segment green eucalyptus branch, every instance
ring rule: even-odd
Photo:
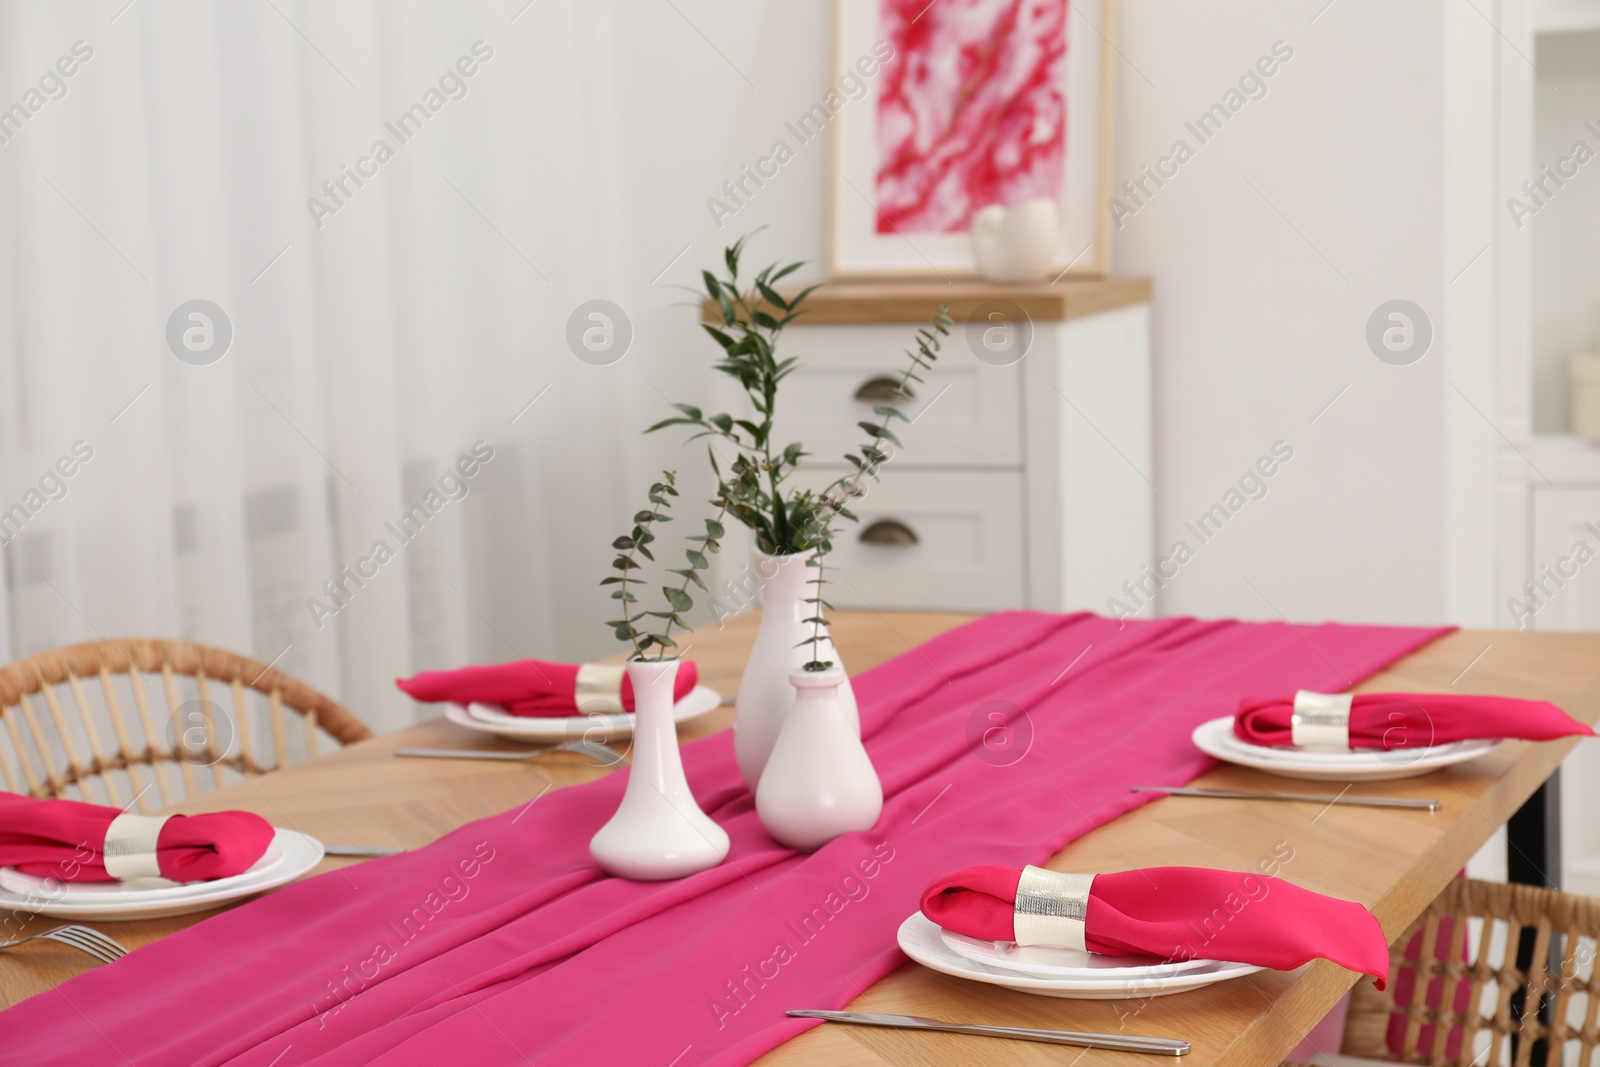
[[[872,407],[878,421],[860,421],[866,442],[844,457],[851,469],[819,491],[786,487],[806,453],[798,441],[778,449],[772,438],[780,383],[797,367],[795,357],[780,359],[775,355],[782,330],[804,312],[803,303],[819,286],[813,285],[785,298],[777,284],[804,264],[768,265],[746,284],[739,270],[746,237],[724,250],[725,275],[702,270],[704,292],[713,321],[701,325],[722,350],[714,369],[739,381],[754,415],[750,418],[706,412],[691,404],[674,403],[677,414],[648,427],[647,434],[674,426],[689,427],[691,440],[723,441],[736,452],[725,474],[710,451],[712,468],[718,480],[718,520],[729,515],[753,531],[758,548],[771,555],[809,554],[818,570],[812,616],[804,620],[812,625],[810,669],[826,668],[820,656],[829,605],[823,597],[823,559],[831,550],[834,525],[839,516],[859,522],[849,503],[865,495],[865,481],[877,479],[893,448],[903,447],[890,425],[897,419],[909,422],[900,405],[911,396],[910,383],[924,383],[954,322],[942,303],[929,325],[916,331],[914,349],[906,350],[907,364],[888,400]],[[670,641],[671,619],[657,641]],[[686,597],[689,575],[679,593]]]
[[[848,501],[865,493],[860,483],[869,478],[877,480],[880,467],[891,457],[879,447],[886,441],[897,448],[905,447],[888,427],[894,419],[910,422],[900,407],[902,401],[910,398],[909,385],[912,381],[924,384],[926,380],[916,373],[921,370],[930,372],[942,346],[942,338],[949,335],[953,321],[947,304],[941,303],[929,326],[916,331],[915,352],[907,350],[908,363],[892,393],[891,402],[874,406],[873,410],[881,419],[880,423],[858,422],[870,439],[859,449],[859,455],[850,452],[843,457],[854,469],[829,485],[819,494],[835,512],[855,521],[855,516],[847,510]]]
[[[710,592],[698,572],[710,566],[707,554],[719,553],[725,530],[721,520],[726,516],[727,504],[723,499],[715,518],[705,520],[706,530],[704,534],[691,536],[687,540],[700,544],[700,548],[689,547],[685,549],[687,568],[669,569],[669,573],[682,576],[683,580],[677,590],[663,587],[672,611],[666,618],[666,625],[657,641],[663,656],[667,647],[675,647],[669,638],[673,624],[684,625],[678,613],[692,610],[693,601],[687,590],[691,582],[704,592]]]
[[[723,351],[713,369],[737,379],[747,396],[756,419],[737,418],[725,413],[708,414],[692,404],[674,403],[679,414],[648,427],[647,433],[677,425],[694,429],[690,439],[713,438],[729,443],[738,453],[731,466],[732,481],[719,477],[719,496],[728,503],[728,513],[755,532],[759,547],[773,555],[792,552],[794,526],[783,493],[783,484],[806,454],[797,442],[777,449],[772,438],[778,386],[795,368],[796,358],[779,360],[775,354],[782,329],[803,313],[803,302],[819,286],[812,286],[786,298],[775,286],[804,263],[767,266],[747,286],[740,277],[740,260],[746,239],[742,238],[724,251],[725,276],[702,271],[705,295],[717,310],[718,322],[701,324]]]
[[[828,623],[824,614],[825,610],[832,610],[832,606],[823,597],[825,553],[819,553],[807,560],[808,566],[815,567],[817,574],[810,584],[815,585],[815,595],[803,602],[812,605],[812,616],[801,621],[813,624],[812,636],[795,647],[799,647],[809,644],[811,648],[811,659],[802,666],[803,670],[817,672],[826,670],[834,666],[833,660],[821,660],[821,641]]]
[[[823,670],[833,665],[820,659],[820,640],[827,623],[824,611],[833,609],[822,597],[824,557],[832,550],[833,524],[839,516],[859,522],[848,506],[851,500],[865,495],[864,480],[878,478],[882,465],[892,457],[882,449],[886,442],[896,448],[904,447],[888,426],[895,419],[908,420],[899,404],[910,397],[909,383],[925,381],[916,371],[930,371],[953,322],[947,305],[942,304],[929,326],[916,331],[916,352],[907,351],[908,362],[887,403],[873,407],[881,422],[859,422],[868,439],[857,452],[844,456],[853,468],[814,496],[804,492],[796,496],[796,504],[805,506],[809,512],[799,548],[814,553],[808,564],[817,566],[816,596],[806,602],[814,604],[813,617],[804,621],[813,623],[812,637],[805,643],[812,646],[811,660],[803,666],[807,670]]]
[[[602,579],[601,585],[619,585],[619,589],[612,592],[611,597],[621,602],[622,618],[606,622],[618,639],[632,644],[634,659],[644,659],[646,650],[659,643],[665,651],[665,637],[642,632],[636,624],[641,620],[658,613],[641,611],[635,615],[632,606],[640,601],[629,589],[630,572],[642,569],[636,558],[641,556],[654,563],[654,555],[647,546],[656,539],[651,527],[671,519],[664,513],[671,507],[670,498],[678,495],[675,485],[675,472],[665,471],[662,481],[651,484],[647,497],[653,508],[635,513],[630,532],[615,539],[612,547],[619,552],[611,565],[621,573]]]
[[[622,619],[607,621],[617,639],[629,642],[633,649],[632,659],[644,660],[650,648],[657,648],[656,660],[666,659],[668,650],[678,647],[670,635],[674,627],[687,628],[683,615],[695,606],[688,589],[691,583],[704,591],[708,588],[698,572],[709,568],[708,555],[718,553],[725,530],[721,521],[726,511],[726,501],[720,498],[712,501],[719,509],[714,519],[705,519],[705,533],[687,538],[690,544],[685,550],[686,568],[668,568],[669,573],[683,577],[680,586],[662,585],[661,590],[666,609],[633,611],[639,599],[629,588],[630,582],[641,586],[645,579],[629,575],[643,569],[636,557],[656,562],[648,546],[657,539],[651,527],[670,520],[671,498],[679,495],[675,485],[675,471],[664,471],[662,481],[651,484],[648,497],[653,509],[636,512],[630,532],[613,540],[613,548],[619,551],[612,564],[619,574],[606,577],[599,584],[620,586],[610,596],[622,604]],[[647,618],[663,621],[659,633],[640,630],[639,623]]]

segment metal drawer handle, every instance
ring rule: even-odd
[[[893,403],[903,399],[907,400],[914,399],[914,395],[908,387],[902,393],[898,379],[886,376],[876,376],[863,383],[854,394],[857,401],[879,403]]]
[[[919,543],[919,538],[913,530],[903,523],[892,519],[874,521],[860,533],[859,540],[864,543],[886,545],[914,545]]]

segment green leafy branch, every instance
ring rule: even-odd
[[[691,610],[694,605],[688,589],[691,582],[702,591],[709,592],[705,582],[698,572],[707,569],[710,565],[707,555],[719,553],[725,530],[721,521],[726,513],[726,502],[722,501],[715,518],[705,520],[705,534],[689,536],[688,540],[700,546],[685,548],[686,568],[669,569],[669,573],[682,576],[684,582],[675,590],[669,587],[662,587],[671,611],[665,615],[666,623],[662,634],[654,640],[664,653],[666,647],[676,647],[669,638],[673,624],[684,625],[679,613]]]
[[[813,605],[813,616],[805,620],[813,625],[812,637],[800,644],[812,646],[811,658],[802,669],[820,671],[832,666],[831,661],[821,661],[820,642],[827,623],[823,610],[834,610],[823,597],[825,556],[832,550],[833,523],[839,517],[860,521],[848,506],[851,501],[865,495],[864,480],[878,479],[882,465],[892,457],[883,446],[904,447],[889,427],[894,419],[909,421],[899,405],[911,396],[908,384],[926,382],[917,371],[931,371],[941,349],[942,338],[949,335],[953,321],[947,305],[941,304],[930,326],[917,330],[915,352],[907,350],[908,363],[887,402],[873,407],[881,422],[859,422],[868,439],[856,453],[845,454],[852,469],[816,494],[803,493],[797,499],[808,511],[800,541],[803,549],[813,552],[807,564],[817,568],[815,596],[804,601]]]
[[[663,514],[670,506],[669,496],[676,496],[675,472],[664,472],[664,481],[652,483],[647,496],[653,506],[651,510],[641,510],[635,514],[630,532],[615,539],[611,546],[619,552],[611,566],[621,573],[602,579],[601,585],[620,585],[610,596],[621,603],[622,619],[607,621],[618,640],[627,641],[634,647],[634,658],[643,659],[645,650],[655,643],[654,636],[641,633],[636,624],[648,616],[645,611],[633,612],[638,599],[629,589],[631,572],[642,569],[636,558],[640,555],[654,563],[654,555],[647,546],[656,539],[651,527],[658,523],[671,520]]]
[[[776,350],[782,329],[803,313],[803,302],[820,286],[811,286],[785,298],[775,287],[804,263],[773,264],[760,271],[747,288],[740,276],[740,260],[746,237],[724,250],[725,276],[702,271],[705,297],[718,309],[718,322],[701,325],[723,351],[714,369],[737,380],[745,391],[755,418],[738,418],[726,413],[707,414],[692,404],[674,403],[679,414],[650,426],[647,433],[678,425],[693,427],[692,439],[707,437],[727,442],[737,451],[726,479],[718,471],[720,496],[732,516],[755,532],[759,548],[773,555],[798,551],[793,542],[796,525],[781,487],[806,454],[798,442],[778,448],[773,441],[773,423],[779,383],[795,370],[796,358],[777,359]]]
[[[878,479],[881,466],[892,457],[881,448],[885,442],[897,448],[905,447],[888,427],[894,419],[910,422],[900,406],[903,401],[910,398],[909,383],[926,384],[917,371],[931,372],[945,337],[949,335],[953,321],[947,304],[941,303],[929,326],[917,329],[915,336],[915,351],[906,350],[907,364],[887,403],[875,405],[872,411],[882,419],[877,423],[862,421],[858,423],[870,439],[855,453],[847,453],[844,457],[853,469],[822,490],[820,495],[827,508],[854,521],[856,517],[847,508],[848,501],[865,494],[861,484],[866,479]]]
[[[929,325],[916,331],[914,348],[906,350],[907,364],[887,400],[872,407],[878,421],[860,421],[866,442],[844,457],[850,469],[819,491],[806,488],[786,491],[785,484],[808,454],[798,441],[778,448],[772,437],[780,383],[796,369],[796,357],[777,358],[777,346],[783,329],[804,312],[803,303],[819,286],[809,286],[786,298],[776,286],[804,264],[800,262],[765,267],[747,285],[739,270],[746,237],[724,250],[725,275],[702,271],[704,294],[715,321],[701,325],[722,351],[713,368],[739,381],[754,417],[742,419],[726,413],[707,413],[692,404],[674,403],[678,414],[648,427],[647,434],[678,425],[693,429],[690,439],[730,444],[736,454],[724,473],[711,450],[711,464],[718,481],[719,519],[727,514],[753,531],[758,548],[771,555],[809,554],[808,564],[818,568],[810,618],[812,655],[806,669],[826,669],[820,653],[829,605],[823,597],[823,558],[831,551],[834,525],[839,516],[859,522],[849,504],[866,494],[865,481],[876,480],[894,450],[903,447],[891,426],[896,419],[909,422],[900,405],[911,396],[910,383],[924,383],[954,322],[943,303]],[[670,623],[661,638],[670,638]]]
[[[812,606],[812,616],[801,621],[813,625],[812,636],[794,647],[802,647],[809,644],[811,648],[811,657],[801,668],[806,671],[819,672],[833,667],[833,660],[821,660],[821,642],[825,629],[829,625],[823,612],[834,609],[823,597],[825,553],[820,552],[807,560],[807,566],[816,568],[817,573],[810,583],[815,587],[815,595],[802,601]]]
[[[619,586],[610,596],[621,604],[622,618],[606,622],[617,639],[632,644],[634,659],[643,660],[651,647],[658,649],[656,660],[665,659],[668,650],[677,647],[670,635],[674,627],[687,628],[683,615],[695,606],[688,589],[691,582],[704,591],[707,587],[698,572],[709,568],[708,554],[718,553],[725,531],[721,523],[726,507],[719,508],[716,519],[706,519],[706,533],[689,537],[692,546],[685,549],[687,567],[667,571],[683,577],[679,587],[664,585],[660,588],[666,604],[665,610],[634,610],[639,600],[629,585],[643,586],[645,579],[633,573],[644,570],[638,558],[656,562],[649,546],[656,538],[653,527],[670,520],[671,498],[680,495],[675,487],[675,471],[664,471],[662,480],[651,485],[647,497],[653,508],[636,512],[630,532],[615,539],[612,545],[618,552],[611,566],[620,573],[606,577],[598,584]],[[639,627],[649,619],[662,620],[659,632],[648,632]]]

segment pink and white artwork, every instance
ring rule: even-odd
[[[1111,214],[1103,209],[1110,195],[1114,101],[1110,65],[1115,56],[1116,0],[835,0],[834,100],[830,124],[829,271],[834,278],[996,277],[977,262],[985,234],[973,232],[979,213],[992,206],[1011,209],[1046,200],[1056,207],[1054,223],[1036,221],[1031,234],[1052,276],[1105,274],[1110,270]]]
[[[1063,87],[1066,82],[1068,0],[877,0],[880,37],[892,44],[897,61],[885,67],[876,110],[876,227],[879,234],[965,233],[975,212],[989,204],[1013,205],[1036,197],[1061,198],[1064,183],[1068,110]]]

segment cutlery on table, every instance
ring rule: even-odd
[[[0,942],[0,949],[9,949],[37,940],[47,940],[74,948],[97,959],[103,963],[111,963],[127,954],[128,950],[112,939],[89,927],[78,925],[66,925],[10,941]]]
[[[1336,802],[1347,805],[1425,810],[1432,811],[1442,808],[1441,802],[1431,799],[1336,795],[1224,790],[1177,787],[1131,786],[1131,792],[1156,792],[1182,796],[1310,802],[1331,804]]]
[[[789,1016],[888,1028],[930,1030],[980,1036],[996,1037],[1086,1047],[1182,1056],[1191,1052],[1190,1043],[1179,1040],[1131,1035],[958,1023],[913,1016],[805,1009],[787,1010]]]
[[[331,857],[351,857],[366,858],[387,856],[401,853],[406,851],[404,847],[393,846],[331,845],[324,845],[324,855]]]
[[[630,762],[627,755],[606,744],[594,741],[577,739],[530,751],[511,752],[491,750],[429,748],[413,747],[395,749],[395,755],[401,757],[455,759],[469,759],[515,761],[527,760],[562,751],[578,752],[590,755],[607,765]]]

